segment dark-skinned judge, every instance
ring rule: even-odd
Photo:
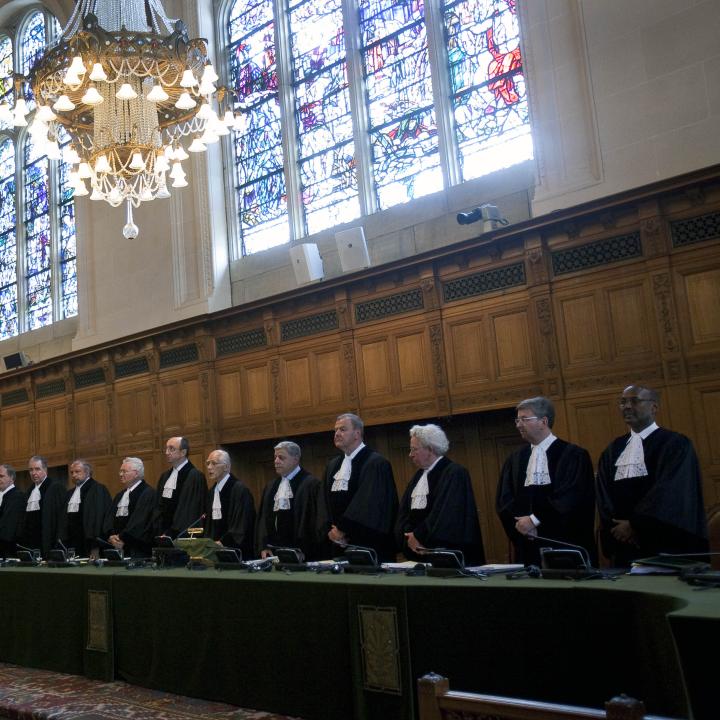
[[[318,551],[317,522],[318,498],[321,486],[320,481],[300,466],[301,448],[295,442],[284,441],[277,444],[274,449],[274,466],[278,477],[267,484],[263,492],[258,517],[256,550],[263,559],[273,554],[268,545],[283,547],[299,548],[303,553],[306,560],[316,560]]]
[[[165,449],[165,458],[171,467],[160,476],[157,486],[157,533],[175,537],[196,521],[203,514],[207,490],[207,483],[203,474],[188,459],[189,443],[185,437],[173,437],[168,439]]]
[[[28,463],[28,469],[33,485],[28,495],[23,520],[23,528],[21,544],[32,549],[39,549],[43,558],[47,558],[50,550],[55,546],[59,538],[67,492],[64,484],[53,480],[47,476],[47,460],[41,456],[32,456]]]
[[[516,406],[516,425],[521,437],[529,443],[508,458],[502,469],[496,496],[496,509],[507,535],[514,548],[517,563],[540,565],[540,546],[563,548],[560,544],[554,546],[544,541],[532,540],[537,536],[579,546],[586,550],[593,565],[596,560],[594,533],[595,510],[593,469],[589,454],[585,449],[556,437],[552,432],[556,411],[550,398],[537,397],[524,400]]]
[[[207,495],[205,525],[205,535],[213,540],[219,545],[240,550],[244,560],[255,558],[254,546],[255,514],[254,500],[247,486],[231,474],[231,459],[226,451],[218,449],[209,454],[206,463],[206,469],[209,479],[213,484]]]
[[[151,557],[152,547],[154,532],[153,524],[156,502],[156,494],[154,489],[144,481],[144,464],[138,457],[125,457],[118,472],[123,489],[115,497],[106,519],[106,537],[115,549],[121,551],[124,557],[136,558]]]
[[[17,541],[20,533],[21,523],[27,498],[23,492],[15,486],[16,473],[12,465],[4,464],[0,466],[0,558],[15,557]]]
[[[635,559],[666,553],[702,553],[708,551],[708,538],[702,491],[702,481],[697,457],[691,441],[683,435],[658,426],[655,420],[659,405],[659,397],[653,389],[637,385],[630,385],[624,389],[618,403],[623,419],[631,432],[613,440],[600,457],[597,478],[597,495],[602,550],[614,566],[627,567]]]
[[[445,456],[449,448],[449,442],[443,430],[437,425],[429,424],[424,426],[416,425],[410,429],[410,458],[419,469],[412,478],[401,500],[395,532],[398,546],[408,559],[422,561],[424,557],[416,552],[420,549],[444,548],[462,551],[465,563],[471,565],[483,564],[485,560],[477,510],[470,477],[466,469]]]
[[[395,559],[394,528],[398,506],[397,493],[390,464],[385,458],[365,445],[363,441],[364,424],[358,416],[347,413],[339,416],[335,422],[334,444],[342,454],[328,462],[323,485],[323,504],[320,514],[321,534],[329,540],[322,554],[327,557],[338,555],[347,544],[373,548],[377,553],[379,561],[391,561]]]
[[[74,548],[77,556],[95,558],[99,557],[99,544],[96,537],[103,535],[105,519],[112,502],[111,497],[106,487],[95,480],[92,476],[92,465],[84,459],[76,459],[69,467],[70,478],[74,486],[67,494],[60,534],[64,544],[70,548]]]

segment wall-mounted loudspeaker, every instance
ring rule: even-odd
[[[297,284],[301,285],[320,280],[324,278],[323,262],[316,244],[308,243],[293,245],[290,249],[290,255]]]
[[[31,364],[29,357],[24,352],[17,352],[3,357],[6,370],[15,369],[21,367],[25,367]]]
[[[335,233],[335,237],[341,265],[343,272],[357,271],[366,268],[370,266],[370,260],[369,256],[363,228],[361,227],[355,227],[346,230],[342,230]]]

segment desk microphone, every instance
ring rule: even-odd
[[[582,559],[587,569],[591,568],[590,557],[588,550],[582,546],[577,545],[537,535],[527,535],[526,537],[532,540],[539,540],[545,542],[553,543],[561,546],[580,551]]]
[[[188,532],[188,530],[194,527],[199,523],[205,520],[206,516],[206,513],[202,513],[201,515],[182,531],[176,535],[174,539],[178,539],[179,538]]]
[[[64,553],[65,555],[66,560],[68,556],[68,549],[59,537],[56,542],[60,546]]]

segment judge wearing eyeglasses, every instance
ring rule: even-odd
[[[654,390],[638,385],[626,386],[617,404],[630,432],[613,440],[599,458],[597,488],[602,550],[614,566],[627,567],[635,559],[666,553],[702,553],[708,550],[707,528],[702,492],[702,481],[697,457],[691,441],[685,436],[658,426],[655,419],[659,408],[659,396]]]
[[[540,547],[553,545],[533,539],[537,536],[559,541],[556,547],[561,548],[565,542],[586,549],[591,559],[595,559],[594,524],[595,507],[593,469],[589,454],[585,449],[556,437],[552,432],[555,416],[555,410],[552,401],[545,397],[535,397],[524,400],[517,405],[515,424],[520,436],[528,443],[508,457],[502,469],[496,496],[496,509],[506,533],[514,548],[514,561],[528,565],[540,565]]]

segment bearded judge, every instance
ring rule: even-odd
[[[137,457],[126,457],[122,462],[119,472],[120,481],[123,488],[115,497],[105,522],[106,532],[109,543],[126,557],[133,558],[151,557],[154,532],[153,524],[156,501],[156,492],[144,479],[144,463]]]
[[[615,439],[601,455],[598,467],[597,488],[603,552],[615,566],[626,567],[635,559],[663,553],[702,553],[708,551],[708,540],[699,464],[691,441],[685,436],[658,426],[655,420],[660,400],[655,390],[637,385],[632,385],[625,388],[618,403],[623,419],[631,432]]]
[[[401,500],[395,532],[398,545],[408,559],[422,561],[423,557],[417,552],[425,548],[444,548],[462,551],[466,563],[474,565],[485,563],[481,533],[476,505],[470,477],[466,469],[445,456],[449,448],[447,436],[438,425],[429,424],[424,426],[416,425],[410,429],[410,458],[418,469],[409,484]]]
[[[521,436],[528,444],[515,452],[508,458],[502,469],[496,497],[496,510],[515,551],[515,563],[540,565],[540,546],[561,547],[563,542],[579,546],[588,551],[591,562],[595,563],[594,519],[595,515],[593,469],[589,454],[585,449],[556,437],[552,432],[555,416],[554,405],[548,397],[537,397],[524,400],[516,406],[517,415],[515,424]],[[537,536],[559,541],[555,546],[548,542],[533,540]]]
[[[318,498],[321,485],[320,481],[300,466],[301,448],[295,442],[284,441],[277,444],[274,449],[274,467],[278,476],[265,487],[260,505],[257,527],[257,538],[256,549],[261,558],[273,555],[272,550],[268,546],[300,548],[307,560],[315,560],[318,552],[317,521]]]
[[[244,560],[255,558],[254,546],[255,512],[254,500],[247,486],[231,474],[231,462],[229,454],[223,450],[215,450],[210,453],[206,462],[206,470],[210,481],[214,483],[207,495],[205,517],[205,535],[215,541],[219,545],[240,550]]]
[[[60,534],[66,546],[74,548],[78,557],[99,557],[99,544],[96,537],[103,535],[105,517],[112,503],[110,495],[106,487],[92,478],[92,465],[84,459],[77,459],[69,466],[69,474],[75,488],[68,491]]]
[[[173,437],[168,439],[165,449],[165,458],[171,467],[160,476],[157,486],[157,530],[159,534],[175,537],[199,519],[203,513],[207,489],[207,483],[204,476],[189,460],[189,441],[183,437]]]
[[[337,555],[348,544],[373,548],[376,552],[380,561],[391,561],[395,559],[395,546],[393,534],[398,505],[397,494],[391,465],[383,456],[366,446],[363,441],[364,424],[358,416],[349,413],[338,416],[335,424],[334,444],[342,454],[330,460],[327,465],[323,487],[323,503],[320,522],[321,532],[330,542],[326,543],[324,553],[328,558]]]

